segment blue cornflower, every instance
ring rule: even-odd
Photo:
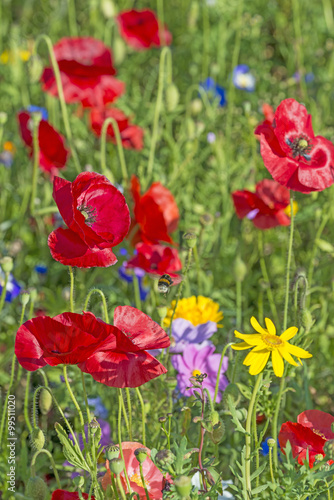
[[[31,105],[26,108],[29,113],[37,113],[37,112],[41,113],[42,118],[43,120],[47,120],[48,118],[48,112],[45,108],[36,106],[35,105]]]
[[[209,99],[218,99],[218,103],[220,107],[223,107],[226,103],[225,89],[222,87],[218,86],[215,82],[213,78],[209,77],[205,81],[200,83],[200,88],[202,88],[208,95]]]
[[[255,88],[256,79],[250,72],[248,65],[241,64],[236,66],[233,71],[233,75],[232,77],[233,83],[235,87],[241,90],[245,90],[248,92],[254,92]]]
[[[40,265],[36,265],[34,269],[36,272],[43,275],[46,274],[48,269],[46,265],[42,264],[38,264]]]
[[[21,288],[21,287],[12,274],[10,272],[6,288],[6,292],[5,301],[7,302],[11,302],[20,294]],[[0,269],[0,295],[2,292],[5,279],[5,274],[1,268]]]
[[[13,155],[10,151],[6,151],[6,150],[1,153],[0,154],[0,164],[3,164],[6,168],[10,168],[12,166],[13,160]]]
[[[102,401],[101,397],[97,396],[98,397],[87,398],[89,406],[93,407],[93,411],[95,416],[100,418],[105,420],[108,416],[108,411],[106,407],[104,405]]]
[[[145,275],[145,271],[139,268],[129,269],[127,269],[125,263],[123,263],[121,267],[118,270],[119,275],[122,280],[132,284],[133,280],[133,270],[136,276],[137,276],[139,285],[140,295],[141,300],[145,300],[148,294],[150,289],[144,286],[143,283],[143,279]]]
[[[313,73],[311,72],[305,74],[304,79],[305,83],[310,83],[314,81],[315,77]],[[299,82],[301,77],[300,73],[298,71],[294,73],[293,77],[296,82]]]

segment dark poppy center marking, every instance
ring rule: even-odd
[[[85,206],[83,205],[79,205],[77,208],[83,215],[84,216],[86,225],[91,226],[96,222],[96,209],[89,205]]]
[[[300,156],[304,157],[307,161],[311,160],[311,156],[308,154],[311,152],[312,148],[312,144],[310,140],[306,135],[302,134],[294,139],[293,141],[287,138],[286,140],[286,144],[291,148],[292,152],[292,157],[295,158],[299,156]]]

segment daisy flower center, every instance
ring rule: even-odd
[[[192,376],[195,377],[199,376],[201,375],[201,371],[196,369],[192,371]]]
[[[83,215],[84,216],[86,225],[91,226],[96,222],[96,209],[89,205],[88,206],[80,205],[77,208]]]
[[[130,481],[135,483],[136,484],[140,487],[144,487],[144,486],[141,479],[140,475],[136,472],[129,477]],[[149,483],[145,478],[145,485],[148,489],[149,486]]]
[[[261,337],[263,341],[271,350],[280,346],[284,344],[284,343],[285,342],[275,335],[267,334],[263,334]]]
[[[311,160],[311,158],[309,154],[310,153],[312,149],[312,145],[310,140],[306,135],[302,134],[303,135],[296,137],[292,142],[291,140],[287,138],[286,141],[287,145],[291,148],[292,152],[292,157],[295,158],[299,156],[303,156],[306,160]]]

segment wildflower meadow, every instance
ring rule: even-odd
[[[0,500],[158,500],[163,499],[334,500],[334,277],[334,9],[332,1],[242,0],[0,0]]]

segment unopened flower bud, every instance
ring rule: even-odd
[[[203,107],[202,100],[198,98],[196,99],[195,99],[191,102],[190,107],[191,112],[193,115],[197,115],[202,111]]]
[[[216,425],[219,421],[219,413],[217,411],[213,410],[212,412],[211,410],[210,416],[210,420],[212,424],[212,425]]]
[[[35,500],[44,500],[46,497],[48,490],[46,485],[44,481],[39,477],[30,477],[26,489],[26,495],[32,499]]]
[[[1,259],[0,262],[2,268],[5,273],[10,273],[13,269],[13,261],[12,257],[6,256]]]
[[[5,125],[7,121],[8,117],[7,113],[5,112],[0,112],[0,126],[3,125]]]
[[[225,431],[225,425],[220,420],[218,423],[213,426],[213,429],[211,433],[211,438],[213,443],[215,444],[219,444],[221,441],[224,435]]]
[[[271,438],[270,437],[267,441],[267,443],[269,448],[273,448],[275,445],[275,439]]]
[[[115,5],[114,4],[112,0],[102,0],[101,5],[101,10],[103,14],[106,19],[110,19],[116,15]]]
[[[246,265],[239,256],[237,256],[234,262],[234,270],[233,268],[235,280],[238,282],[243,282],[247,273],[247,267]]]
[[[118,458],[119,456],[120,451],[118,446],[116,445],[110,445],[106,447],[104,451],[106,456],[106,457],[109,461],[115,458]]]
[[[90,428],[93,434],[95,434],[100,427],[99,423],[98,422],[95,417],[90,421],[89,425],[89,429]]]
[[[50,410],[52,406],[52,397],[49,391],[48,390],[43,388],[40,392],[39,399],[39,408],[41,412],[43,415],[47,415]]]
[[[109,465],[110,471],[117,475],[118,475],[123,471],[124,467],[124,461],[120,458],[113,458],[109,463]]]
[[[167,449],[163,449],[165,450],[160,450],[156,455],[155,459],[158,466],[162,467],[172,465],[176,459],[175,455],[169,450]]]
[[[191,478],[186,476],[180,476],[174,480],[174,485],[177,492],[181,497],[181,498],[185,498],[188,497],[192,488],[191,482]]]
[[[171,112],[175,110],[179,102],[179,97],[180,95],[178,89],[174,83],[170,83],[166,90],[166,101],[167,109],[170,113]]]
[[[138,462],[141,464],[146,460],[148,453],[146,449],[147,448],[137,448],[134,452],[134,454]]]
[[[158,306],[157,309],[158,314],[161,320],[165,319],[168,310],[166,306]]]
[[[324,458],[322,454],[316,454],[315,457],[314,457],[317,462],[322,461],[323,461],[323,457]]]
[[[39,450],[43,449],[45,442],[45,437],[43,432],[40,428],[36,427],[32,430],[32,431],[30,435],[31,442],[33,447],[37,450]]]
[[[202,226],[209,226],[213,224],[214,220],[213,216],[210,214],[206,213],[200,216],[200,222]]]
[[[185,240],[188,247],[189,248],[194,248],[196,244],[197,238],[196,234],[194,233],[188,232],[183,235],[183,239]]]
[[[158,418],[160,419],[158,419],[160,423],[162,423],[166,422],[167,418],[164,416],[160,417]]]
[[[43,64],[40,57],[36,54],[32,56],[31,56],[28,62],[28,71],[30,79],[30,83],[35,83],[39,82],[40,79],[43,71]]]
[[[76,487],[77,488],[81,489],[84,485],[84,480],[83,476],[75,476],[72,480],[73,482]]]
[[[302,311],[301,318],[301,322],[303,326],[307,332],[311,329],[314,323],[311,312],[310,313],[309,309],[305,309]]]
[[[113,49],[115,64],[118,65],[122,63],[126,55],[126,46],[122,39],[118,38],[117,37],[114,43],[113,48]]]
[[[242,421],[246,420],[247,416],[247,412],[248,413],[246,408],[242,408],[237,410],[236,409],[236,414],[238,419],[241,421]]]
[[[24,291],[22,292],[21,293],[21,302],[23,306],[26,306],[29,302],[30,297],[30,293],[28,291]]]

